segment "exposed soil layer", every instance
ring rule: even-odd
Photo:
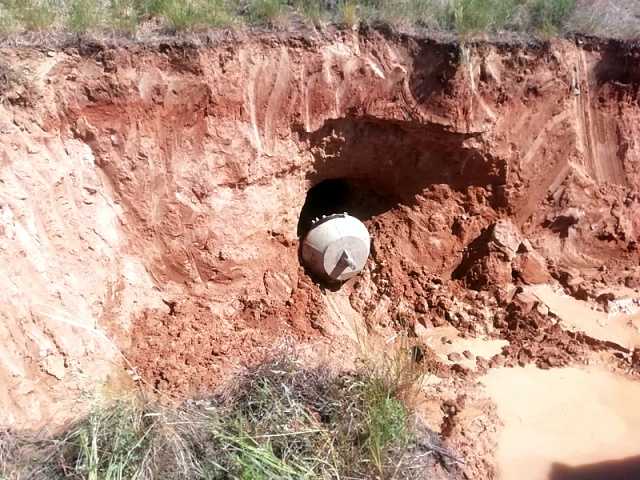
[[[474,387],[478,375],[494,367],[533,364],[545,369],[585,362],[600,354],[631,373],[640,369],[637,351],[566,327],[526,286],[551,283],[594,307],[604,308],[639,292],[640,203],[639,80],[633,61],[640,53],[639,46],[598,40],[557,40],[532,44],[458,44],[372,31],[328,31],[316,37],[266,36],[221,41],[208,46],[175,43],[141,46],[80,45],[57,51],[6,48],[0,52],[12,75],[0,104],[0,246],[2,306],[0,313],[2,424],[33,425],[64,416],[54,402],[85,393],[120,367],[119,353],[95,331],[106,332],[127,359],[131,376],[171,397],[215,390],[237,366],[256,361],[268,350],[294,342],[311,362],[329,359],[350,369],[358,352],[354,343],[362,329],[388,342],[405,329],[420,343],[417,356],[443,381],[432,393],[441,407],[432,419],[458,451],[468,454],[466,476],[492,479],[495,414]],[[372,235],[372,255],[362,275],[335,289],[315,283],[299,263],[299,239],[315,216],[346,210],[364,221]],[[454,326],[460,337],[505,339],[510,343],[490,358],[456,352],[443,359],[425,339],[442,326]],[[625,285],[626,297],[609,290]]]

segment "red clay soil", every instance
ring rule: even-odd
[[[357,354],[351,323],[361,321],[372,334],[386,340],[405,328],[414,333],[450,324],[463,336],[487,335],[511,342],[500,356],[478,360],[475,374],[459,364],[437,366],[441,375],[470,386],[476,374],[494,366],[533,363],[546,369],[584,360],[588,352],[609,347],[561,328],[554,317],[516,288],[531,284],[560,282],[567,292],[596,302],[602,286],[623,285],[637,290],[640,232],[640,118],[636,45],[594,40],[462,45],[365,29],[359,32],[330,30],[308,36],[268,35],[220,40],[206,46],[172,41],[146,45],[81,44],[43,52],[33,48],[2,49],[3,64],[27,79],[7,88],[0,109],[0,260],[4,265],[1,339],[6,349],[1,363],[3,423],[34,424],[56,417],[55,399],[89,388],[78,372],[107,375],[120,356],[91,329],[107,332],[127,359],[133,374],[164,393],[190,396],[218,388],[236,367],[254,362],[284,344],[295,343],[310,358],[328,357],[336,364],[352,365]],[[309,188],[327,179],[342,179],[347,192],[338,206],[365,221],[373,238],[371,258],[363,274],[337,289],[315,283],[299,264],[299,237],[305,233],[301,216]],[[471,468],[480,479],[495,475],[488,461]],[[320,200],[315,210],[337,208],[330,199]],[[469,450],[461,432],[452,442]]]

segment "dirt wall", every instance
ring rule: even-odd
[[[0,107],[0,246],[2,306],[0,339],[5,353],[0,363],[2,410],[0,423],[33,425],[69,413],[55,401],[90,391],[120,368],[122,360],[114,348],[91,328],[108,335],[143,379],[162,391],[183,394],[215,388],[230,369],[291,338],[332,355],[351,355],[347,316],[359,317],[371,328],[393,329],[399,312],[412,322],[421,317],[425,280],[449,281],[469,246],[496,219],[509,217],[530,241],[543,271],[557,263],[585,269],[637,264],[640,229],[640,147],[634,135],[638,128],[637,47],[592,40],[493,45],[445,43],[367,30],[331,31],[317,37],[253,36],[198,46],[181,43],[115,46],[86,44],[54,50],[4,48],[0,53],[10,72]],[[298,262],[298,219],[310,186],[331,178],[347,179],[354,193],[350,200],[373,235],[373,256],[365,274],[332,293],[310,280]]]

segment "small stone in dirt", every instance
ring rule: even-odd
[[[495,355],[490,359],[489,363],[489,367],[494,368],[503,367],[505,364],[505,360],[504,356],[500,355]]]
[[[460,364],[456,363],[451,368],[452,371],[459,374],[463,376],[469,376],[473,374],[474,372],[468,368]]]
[[[485,370],[489,369],[490,365],[490,362],[485,357],[479,356],[477,357],[476,358],[476,363],[477,367]]]
[[[462,360],[462,356],[460,353],[456,352],[453,352],[449,354],[447,358],[451,361],[454,362],[458,362]]]
[[[585,212],[575,207],[571,207],[564,210],[563,212],[556,216],[555,221],[558,222],[565,222],[569,224],[567,225],[572,225],[576,223],[585,216]]]
[[[60,356],[52,356],[45,357],[42,367],[45,372],[59,380],[62,380],[66,374],[64,362],[64,358]]]
[[[428,330],[422,323],[418,321],[413,325],[413,329],[416,336],[417,337],[423,337],[428,335]]]
[[[418,318],[418,322],[427,329],[431,329],[434,328],[434,324],[432,320],[428,317],[426,316],[422,316]]]
[[[462,355],[467,359],[473,359],[474,356],[473,355],[469,350],[466,350],[462,352]]]
[[[547,364],[551,367],[559,367],[564,366],[567,362],[559,356],[552,355],[545,359]]]
[[[616,297],[614,293],[610,292],[606,292],[597,296],[596,301],[597,302],[606,306],[611,302],[615,301]]]
[[[576,344],[571,344],[566,348],[567,352],[568,353],[574,355],[579,353],[580,351],[580,347]]]
[[[509,260],[513,259],[521,242],[519,232],[512,222],[503,219],[495,223],[491,231],[491,242],[498,250],[502,251]]]
[[[533,294],[526,292],[520,292],[514,296],[513,303],[519,306],[523,315],[525,315],[530,312],[531,312],[538,302],[538,299]]]
[[[634,350],[631,357],[631,364],[640,368],[640,347],[639,347],[635,349]]]
[[[456,399],[456,403],[458,406],[458,410],[462,410],[466,408],[468,401],[468,396],[465,394],[459,394]]]
[[[536,252],[528,252],[519,256],[517,263],[516,270],[519,278],[525,283],[530,285],[548,283],[551,281],[551,277],[547,269],[544,258]]]
[[[521,366],[525,366],[530,363],[533,359],[534,355],[530,349],[522,349],[518,354],[517,361],[518,359],[518,364]]]
[[[428,312],[429,308],[429,306],[426,300],[422,298],[420,298],[415,302],[414,307],[414,309],[416,312],[424,314]]]
[[[549,313],[549,309],[546,305],[542,303],[538,303],[538,304],[536,307],[536,311],[541,315],[546,317]]]
[[[282,234],[277,234],[275,237],[276,241],[286,247],[287,247],[291,246],[291,242]]]

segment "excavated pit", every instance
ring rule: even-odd
[[[435,375],[421,408],[426,421],[465,459],[468,478],[497,478],[498,414],[511,411],[500,396],[497,414],[490,397],[475,382],[489,371],[528,365],[546,369],[596,362],[614,371],[636,376],[640,368],[636,346],[584,331],[561,318],[532,285],[541,284],[573,296],[606,321],[622,308],[636,329],[640,227],[640,146],[636,135],[640,119],[636,45],[596,40],[557,40],[532,44],[470,44],[462,62],[460,45],[402,35],[331,30],[318,37],[268,36],[222,41],[206,46],[172,43],[109,46],[80,44],[45,53],[31,48],[1,50],[4,63],[30,74],[26,82],[6,87],[0,109],[0,261],[3,265],[0,339],[4,349],[0,370],[3,425],[34,427],[69,417],[55,405],[76,401],[79,412],[104,378],[124,389],[138,381],[175,400],[219,389],[242,365],[258,361],[271,351],[293,343],[306,363],[327,361],[338,369],[355,366],[357,331],[391,343],[404,331],[417,343],[415,358]],[[372,254],[362,275],[333,290],[315,283],[299,264],[299,243],[315,217],[345,211],[364,221],[372,237]],[[116,346],[128,360],[124,370]]]

